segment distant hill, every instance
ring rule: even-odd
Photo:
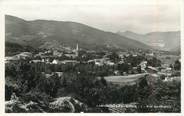
[[[29,46],[25,46],[17,44],[18,43],[5,42],[5,56],[12,56],[20,53],[21,52],[26,52],[33,51],[37,51],[35,49]]]
[[[34,48],[57,48],[62,45],[68,45],[72,47],[73,47],[78,43],[81,48],[90,49],[108,48],[129,49],[148,49],[152,48],[138,41],[127,38],[128,37],[121,36],[115,33],[110,32],[106,32],[86,25],[74,22],[55,21],[51,20],[41,20],[27,21],[20,18],[18,18],[13,16],[7,15],[5,17],[5,23],[6,39],[5,37],[6,42],[17,43],[20,45],[26,45],[30,46]]]
[[[180,31],[176,31],[162,32],[153,32],[145,34],[138,34],[130,31],[126,31],[124,32],[118,32],[118,34],[132,39],[138,41],[139,41],[150,46],[151,46],[156,49],[168,51],[175,51],[180,50]]]

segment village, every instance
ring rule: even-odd
[[[156,51],[155,52],[151,51],[144,52],[140,50],[134,51],[125,51],[111,52],[107,51],[97,52],[93,50],[90,50],[86,51],[79,48],[78,43],[74,49],[67,47],[63,50],[47,50],[34,54],[30,52],[23,52],[19,54],[13,56],[9,56],[5,57],[5,63],[7,64],[13,62],[24,61],[28,61],[26,62],[32,64],[45,65],[43,66],[50,65],[68,65],[73,66],[81,64],[86,65],[91,65],[104,68],[104,67],[108,67],[113,70],[109,71],[112,72],[104,75],[104,76],[109,77],[107,76],[113,76],[114,78],[115,81],[115,76],[123,76],[134,75],[143,73],[145,74],[149,73],[150,74],[154,74],[154,76],[159,77],[164,81],[171,81],[174,79],[179,79],[180,73],[180,69],[177,67],[180,67],[180,56],[174,58],[175,62],[170,62],[170,64],[161,62],[158,58],[160,57],[158,56],[164,56],[164,53]],[[45,70],[41,70],[43,74],[47,75],[46,77],[52,76],[52,75],[56,73],[60,76],[64,73],[56,68],[55,72],[49,72]],[[163,60],[169,60],[168,56]]]
[[[90,85],[84,85],[87,87],[80,88],[74,92],[73,89],[82,86],[83,81],[88,80],[88,83],[94,84],[94,88],[97,93],[92,92],[90,96],[86,98],[86,92],[80,93],[84,95],[85,99],[89,100],[87,103],[89,107],[93,107],[92,111],[87,108],[86,112],[126,112],[133,109],[134,110],[130,112],[138,112],[138,103],[145,100],[146,98],[139,96],[140,92],[144,92],[145,86],[150,92],[150,96],[154,95],[150,90],[154,89],[158,91],[161,88],[157,84],[161,81],[164,85],[175,87],[175,82],[179,83],[181,79],[180,74],[181,63],[180,56],[173,55],[169,55],[159,51],[153,51],[131,50],[123,51],[119,50],[115,52],[113,51],[105,51],[85,50],[81,48],[76,43],[76,47],[72,48],[67,46],[66,49],[59,50],[51,49],[45,50],[41,50],[37,52],[22,52],[18,54],[11,56],[5,56],[6,76],[6,85],[7,89],[12,87],[15,89],[9,89],[11,90],[7,95],[8,104],[12,107],[12,95],[14,99],[18,96],[13,92],[20,91],[27,91],[26,87],[27,88],[33,88],[33,95],[36,95],[37,86],[42,86],[43,90],[39,87],[40,91],[45,91],[48,95],[54,98],[58,96],[63,96],[63,92],[68,94],[64,97],[60,97],[54,102],[49,104],[49,112],[55,108],[61,111],[63,110],[60,105],[64,103],[66,97],[68,101],[72,107],[72,113],[75,109],[70,100],[76,98],[69,95],[69,91],[73,91],[72,93],[79,94],[81,90],[85,91],[88,87],[87,91],[91,91]],[[175,103],[175,98],[171,97],[166,103]],[[122,107],[121,105],[131,105],[133,103],[135,108],[130,108]],[[102,102],[104,105],[100,105],[101,101],[101,97],[103,98],[103,93],[108,102],[104,101]],[[120,103],[120,106],[121,107],[111,107],[111,103]],[[162,111],[172,111],[173,109],[166,110],[164,109],[156,109],[155,112]],[[113,95],[113,88],[118,91],[117,95]],[[125,96],[119,98],[119,102],[115,101],[117,96]],[[60,93],[59,93],[61,87],[67,89]],[[111,90],[112,89],[110,93],[106,92],[109,86]],[[95,108],[90,104],[94,104],[98,105]],[[90,100],[92,98],[97,100],[95,102]],[[163,101],[165,96],[161,97],[161,101]],[[14,77],[17,81],[11,81]],[[19,97],[25,97],[23,93],[23,95],[19,95]],[[102,93],[98,90],[104,89]],[[100,96],[93,96],[98,93]],[[108,96],[112,96],[112,99],[109,99]],[[122,93],[120,88],[122,88],[124,92]],[[104,111],[104,107],[109,110]],[[153,89],[148,89],[147,87],[151,87]],[[145,85],[144,80],[147,80]],[[127,95],[130,98],[126,99]],[[22,77],[24,81],[20,80]],[[31,104],[33,99],[31,97]],[[20,85],[17,83],[23,83]],[[30,103],[26,104],[30,106]],[[145,111],[151,111],[149,109]],[[146,91],[145,95],[148,94]],[[131,89],[127,91],[126,89]],[[53,103],[58,105],[53,105]],[[23,74],[24,76],[20,76]],[[39,81],[40,79],[43,81]],[[76,80],[80,80],[79,82]],[[37,81],[40,83],[39,85]],[[97,83],[101,83],[100,85]],[[134,91],[133,93],[130,91]],[[43,98],[46,96],[42,96]]]

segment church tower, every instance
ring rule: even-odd
[[[78,43],[77,43],[75,52],[76,56],[77,58],[79,54],[78,51],[79,50]]]

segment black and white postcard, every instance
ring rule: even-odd
[[[182,110],[181,65],[181,34],[182,30],[181,25],[181,17],[182,0],[85,0],[1,0],[0,5],[2,9],[2,22],[1,26],[4,31],[1,31],[2,59],[2,69],[1,86],[3,86],[1,91],[3,102],[2,110],[6,115],[14,113],[96,113],[157,113],[174,113],[181,114]]]

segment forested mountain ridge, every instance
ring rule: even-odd
[[[5,16],[5,20],[6,42],[8,42],[17,43],[21,45],[26,45],[30,46],[34,48],[47,48],[50,46],[56,47],[60,45],[65,44],[70,46],[73,47],[78,43],[81,48],[92,49],[105,48],[109,47],[110,48],[131,49],[150,49],[150,47],[142,43],[117,34],[116,33],[108,32],[103,31],[86,25],[74,22],[55,21],[51,20],[41,20],[27,21],[20,18],[15,17],[13,16],[7,15]],[[48,47],[47,43],[51,43]]]

